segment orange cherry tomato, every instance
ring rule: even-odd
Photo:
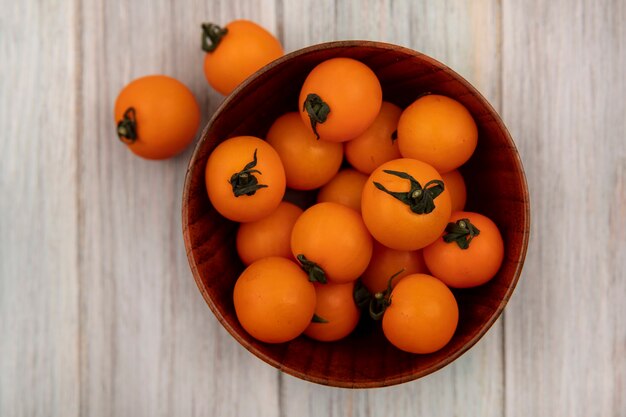
[[[316,294],[316,300],[315,315],[313,321],[304,332],[305,335],[316,340],[323,341],[335,341],[343,338],[349,335],[354,329],[358,323],[360,315],[360,311],[353,300],[354,282],[350,282],[345,284],[315,284]]]
[[[422,274],[414,274],[405,277],[396,285],[391,294],[391,303],[384,312],[382,325],[385,336],[393,345],[400,349],[411,353],[424,354],[435,352],[445,346],[451,339],[456,329],[458,322],[458,307],[455,297],[445,284],[430,275]]]
[[[403,157],[421,160],[431,165],[441,173],[448,172],[460,166],[470,158],[477,145],[478,132],[476,124],[468,110],[461,104],[455,100],[444,96],[431,94],[421,97],[403,111],[398,124],[398,143],[400,151]]]
[[[237,251],[244,264],[248,265],[255,261],[266,257],[277,256],[292,259],[291,248],[291,233],[294,225],[297,219],[302,213],[302,209],[291,203],[283,201],[273,212],[266,217],[256,221],[245,223],[241,223],[237,232],[236,243]]]
[[[372,240],[358,212],[336,203],[326,202],[316,204],[304,211],[295,224],[292,232],[291,243],[292,253],[308,273],[312,281],[323,282],[327,279],[330,283],[345,283],[356,280],[366,268],[370,260],[372,252]]]
[[[392,289],[403,277],[417,273],[429,273],[421,250],[413,251],[400,251],[386,247],[377,242],[374,242],[373,255],[367,268],[361,277],[361,281],[369,291],[373,294],[384,292],[388,285],[389,279],[396,273],[400,272],[392,281]]]
[[[329,182],[321,188],[317,196],[317,202],[332,202],[341,204],[359,212],[361,211],[361,197],[363,188],[368,177],[353,169],[343,169]]]
[[[238,320],[245,330],[256,339],[268,343],[282,343],[293,339],[300,335],[310,324],[315,310],[316,300],[315,288],[312,283],[308,281],[307,276],[293,261],[279,257],[270,257],[256,261],[246,268],[235,283],[233,299]]]
[[[307,190],[318,188],[327,183],[339,170],[343,157],[342,144],[317,140],[314,134],[303,123],[297,111],[283,115],[274,122],[267,135],[267,142],[274,147],[281,158],[285,171],[287,186],[294,189]]]
[[[362,202],[362,217],[369,231],[378,242],[392,249],[408,251],[420,249],[428,245],[440,236],[447,224],[451,211],[449,194],[443,185],[442,178],[433,167],[421,161],[410,159],[397,159],[383,164],[371,174],[363,189]]]
[[[204,70],[206,78],[210,85],[221,94],[228,95],[241,83],[247,78],[261,68],[284,54],[281,44],[271,33],[255,23],[247,20],[234,20],[223,28],[213,24],[203,24],[203,49],[207,52],[204,63]]]
[[[344,142],[352,139],[362,134],[374,121],[380,110],[382,102],[382,88],[374,72],[364,64],[356,60],[348,58],[332,58],[321,63],[314,68],[306,78],[300,93],[299,102],[299,111],[303,121],[321,139],[334,142]]]
[[[169,158],[183,151],[193,141],[200,123],[200,109],[192,93],[184,84],[173,78],[162,75],[153,75],[139,78],[126,85],[122,90],[116,100],[114,114],[118,136],[128,147],[135,154],[147,159],[164,159]]]
[[[279,155],[268,143],[258,138],[250,136],[239,136],[227,140],[218,145],[209,156],[205,173],[205,178],[208,195],[211,202],[218,212],[230,220],[241,222],[248,222],[258,220],[272,213],[279,205],[285,192],[285,174]]]
[[[487,282],[495,276],[501,266],[504,256],[504,245],[502,237],[495,223],[488,218],[477,213],[459,211],[452,213],[450,220],[443,237],[438,239],[432,244],[424,249],[424,258],[432,274],[451,287],[460,288],[466,288],[481,285]]]
[[[445,186],[449,190],[451,201],[451,208],[453,212],[463,210],[466,202],[467,194],[465,182],[462,176],[458,170],[453,170],[441,175]]]
[[[397,142],[397,130],[398,123],[402,110],[397,106],[388,102],[383,102],[379,114],[367,130],[362,134],[344,144],[344,150],[346,158],[353,167],[363,173],[368,174],[385,162],[392,160],[401,158]]]

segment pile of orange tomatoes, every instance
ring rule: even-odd
[[[265,138],[243,136],[228,138],[216,147],[207,161],[205,176],[208,197],[218,213],[240,224],[236,241],[238,254],[246,267],[235,283],[233,298],[237,316],[244,329],[256,339],[269,343],[287,342],[303,334],[318,341],[334,341],[348,336],[355,328],[363,312],[375,320],[381,320],[385,337],[398,348],[413,353],[431,353],[445,346],[453,336],[459,319],[458,304],[450,288],[466,288],[483,284],[496,275],[504,255],[503,239],[494,223],[482,214],[463,211],[466,198],[465,181],[457,169],[471,157],[479,140],[475,121],[464,106],[450,97],[425,93],[404,109],[383,100],[381,84],[370,67],[354,59],[340,57],[321,62],[308,75],[302,87],[296,109],[275,119]],[[317,191],[317,203],[303,208],[284,200],[286,189]]]

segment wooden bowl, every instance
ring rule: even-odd
[[[341,41],[316,45],[289,54],[264,67],[238,87],[223,103],[206,126],[190,160],[185,181],[182,206],[184,239],[189,262],[198,287],[211,310],[232,336],[248,350],[266,362],[285,372],[308,381],[339,387],[382,387],[420,378],[449,364],[475,344],[498,318],[512,294],[521,272],[529,237],[529,197],[521,161],[512,138],[495,110],[473,86],[449,68],[433,59],[410,49],[383,43],[359,41]],[[285,344],[268,344],[257,341],[247,334],[237,320],[232,297],[235,281],[244,268],[235,250],[236,223],[226,220],[211,205],[205,189],[204,171],[209,154],[222,140],[239,135],[252,135],[264,138],[273,121],[286,111],[296,111],[299,91],[308,72],[321,62],[334,57],[351,57],[368,65],[377,75],[383,87],[384,99],[405,108],[423,92],[443,94],[459,101],[467,107],[476,121],[479,131],[478,147],[471,159],[462,169],[468,188],[467,210],[483,213],[495,221],[503,236],[505,244],[504,262],[497,276],[485,285],[471,289],[454,290],[460,309],[459,325],[453,338],[443,349],[432,354],[418,355],[402,352],[386,341],[378,323],[363,320],[352,335],[338,342],[327,343],[314,341],[303,336]]]

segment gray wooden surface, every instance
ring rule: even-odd
[[[358,1],[222,0],[218,1],[0,0],[0,416],[348,416],[626,416],[626,3],[621,0],[592,0]],[[206,19],[224,23],[236,18],[251,18],[278,35],[288,51],[334,39],[369,39],[391,42],[420,50],[448,64],[477,86],[501,113],[519,147],[528,178],[532,202],[532,237],[522,279],[503,317],[473,349],[451,365],[424,379],[390,388],[373,390],[344,390],[313,385],[279,373],[240,347],[214,319],[196,288],[188,268],[181,236],[180,212],[182,181],[190,151],[170,161],[154,162],[137,159],[115,140],[112,105],[121,86],[136,77],[152,73],[170,74],[190,86],[201,104],[205,122],[222,98],[208,88],[202,72],[203,53],[199,50],[199,24]]]

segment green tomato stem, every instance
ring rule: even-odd
[[[328,104],[321,99],[321,97],[316,94],[308,94],[304,103],[303,107],[303,111],[306,111],[309,117],[312,129],[318,140],[321,138],[317,131],[317,124],[325,122],[331,110]]]
[[[390,195],[408,206],[415,214],[426,214],[430,213],[436,208],[435,204],[435,200],[444,190],[444,183],[440,180],[432,180],[428,182],[422,187],[420,183],[412,176],[405,172],[389,170],[384,170],[385,173],[405,179],[410,181],[411,187],[408,192],[396,192],[388,190],[385,186],[378,182],[373,183],[376,188]]]
[[[134,107],[130,107],[124,112],[122,120],[118,121],[117,128],[117,134],[120,140],[126,143],[134,143],[137,139],[137,131],[136,116]]]
[[[446,234],[444,234],[443,239],[446,243],[450,243],[454,242],[458,245],[460,249],[464,250],[468,249],[473,239],[480,234],[480,230],[474,225],[466,217],[455,222],[449,222],[445,229]]]
[[[228,30],[217,25],[212,23],[204,23],[201,25],[202,29],[202,49],[208,53],[213,52],[218,46],[222,39],[228,32]]]
[[[253,160],[244,166],[242,170],[233,174],[229,180],[230,185],[231,184],[233,193],[236,198],[244,195],[251,196],[255,194],[257,190],[264,188],[268,188],[268,185],[258,183],[258,180],[254,174],[262,174],[259,170],[253,169],[257,164],[257,149],[255,149],[253,156]]]

